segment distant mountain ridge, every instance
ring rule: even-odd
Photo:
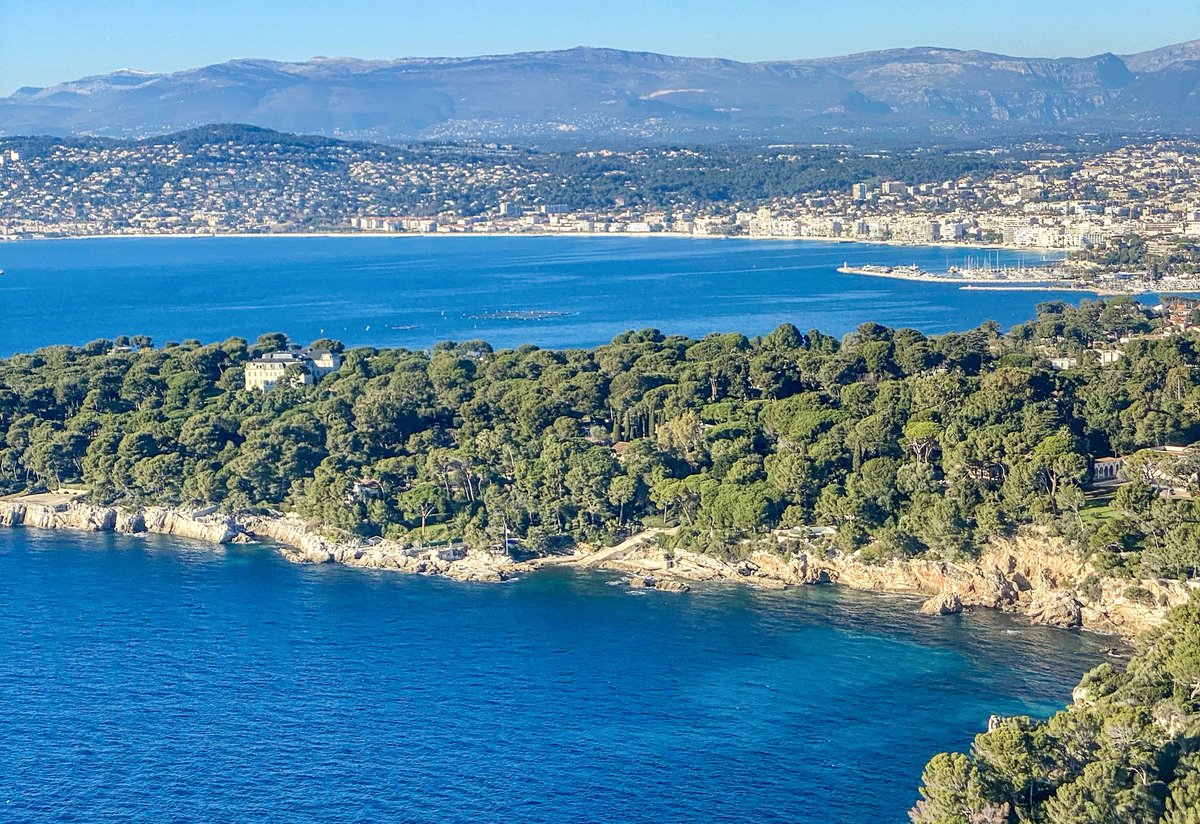
[[[595,48],[458,58],[404,58],[396,60],[321,58],[292,63],[247,58],[163,75],[126,69],[43,88],[24,87],[0,102],[0,134],[87,134],[132,137],[166,133],[211,123],[238,122],[285,131],[385,141],[436,139],[544,143],[792,140],[875,135],[960,137],[1023,132],[1122,129],[1188,132],[1200,122],[1200,39],[1133,55],[1103,54],[1085,58],[1027,58],[932,47],[886,50],[833,58],[755,63]]]

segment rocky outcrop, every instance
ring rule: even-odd
[[[285,517],[250,516],[239,519],[239,525],[244,532],[257,539],[265,539],[282,545],[280,550],[286,559],[295,563],[332,563],[352,556],[354,551],[327,538],[319,532],[311,528],[302,520]]]
[[[860,589],[912,593],[937,597],[938,615],[947,601],[957,598],[962,607],[981,606],[1027,615],[1031,622],[1069,628],[1079,627],[1099,632],[1131,637],[1159,623],[1171,607],[1185,602],[1196,589],[1196,585],[1175,581],[1134,581],[1106,577],[1081,558],[1072,546],[1059,539],[1031,533],[1017,538],[992,542],[976,561],[956,564],[915,559],[896,561],[880,565],[865,564],[851,557],[828,560],[830,580]],[[1131,587],[1143,595],[1140,599],[1129,597]]]
[[[1200,583],[1159,580],[1136,581],[1106,577],[1090,566],[1071,546],[1059,539],[1032,533],[1010,540],[995,541],[987,546],[977,560],[959,563],[922,559],[899,559],[881,563],[866,563],[854,555],[840,555],[810,546],[804,551],[787,554],[770,550],[755,550],[736,564],[682,550],[667,551],[648,541],[627,540],[618,552],[602,550],[568,562],[576,566],[615,569],[634,574],[666,575],[688,581],[739,580],[759,586],[774,587],[836,583],[860,590],[926,596],[921,611],[933,615],[953,615],[972,607],[986,607],[1025,615],[1031,622],[1131,637],[1161,622],[1169,608],[1185,602],[1200,587]]]
[[[862,590],[888,592],[902,592],[927,595],[954,594],[959,600],[961,606],[979,606],[993,608],[1002,608],[1016,601],[1018,589],[994,564],[984,561],[969,566],[919,559],[894,560],[881,564],[864,563],[851,556],[823,559],[822,566],[831,581]]]
[[[1198,589],[1197,582],[1184,582],[1176,580],[1149,579],[1133,582],[1126,579],[1102,578],[1084,595],[1080,595],[1082,601],[1081,614],[1083,627],[1116,634],[1133,635],[1161,624],[1170,609],[1184,602]]]
[[[1068,628],[1075,628],[1083,625],[1082,602],[1071,594],[1056,589],[1043,593],[1038,593],[1029,604],[1025,612],[1032,623]]]
[[[306,521],[293,517],[263,517],[249,516],[240,518],[237,525],[248,535],[276,543],[282,556],[293,563],[337,563],[369,569],[392,569],[416,574],[441,575],[464,581],[499,582],[513,578],[523,568],[507,557],[479,551],[472,552],[462,545],[424,548],[389,540],[364,541],[359,539],[334,540]]]
[[[132,510],[92,505],[75,500],[47,504],[18,498],[0,501],[0,526],[116,532],[127,534],[156,533],[218,544],[251,542],[257,539],[271,542],[284,558],[295,563],[337,563],[373,569],[392,569],[419,574],[442,575],[466,581],[508,581],[524,569],[536,567],[538,563],[517,564],[509,557],[486,552],[471,552],[463,545],[423,548],[388,540],[332,539],[310,524],[295,517],[221,514],[214,506],[198,510],[155,506]]]
[[[114,529],[117,521],[117,513],[115,509],[79,503],[57,506],[28,503],[11,500],[0,502],[0,525],[58,529],[69,529],[87,531],[110,531]]]
[[[0,503],[0,525],[99,532],[112,531],[128,534],[152,532],[217,543],[230,542],[241,531],[231,517],[212,514],[200,516],[190,510],[156,507],[131,511],[89,504],[77,501],[55,505],[31,503],[11,499]]]
[[[651,576],[635,576],[629,578],[627,582],[630,588],[636,590],[652,589],[657,591],[681,593],[690,591],[690,586],[682,581],[670,578],[659,579]]]
[[[1155,580],[1137,582],[1103,576],[1062,539],[1031,533],[1012,539],[991,542],[974,562],[955,563],[917,559],[896,560],[881,564],[867,564],[853,556],[831,556],[818,552],[784,561],[760,557],[774,552],[751,555],[756,574],[773,576],[790,583],[813,583],[825,575],[831,581],[862,590],[905,593],[929,596],[922,610],[937,615],[955,614],[965,607],[988,607],[1026,615],[1031,622],[1069,628],[1079,627],[1103,633],[1133,636],[1159,623],[1171,607],[1185,602],[1198,587],[1195,583]]]
[[[229,543],[242,531],[232,517],[220,515],[211,510],[199,513],[161,507],[150,507],[140,512],[132,521],[130,525],[136,527],[139,520],[142,530],[133,530],[181,537],[215,543]]]
[[[139,510],[130,512],[126,511],[118,510],[116,514],[116,519],[114,528],[117,532],[125,534],[137,534],[147,532],[143,511]]]
[[[954,593],[943,593],[929,598],[921,605],[920,610],[921,614],[942,616],[960,614],[963,610],[963,604],[960,596]]]
[[[992,542],[975,561],[956,563],[924,559],[899,559],[880,564],[865,562],[855,555],[840,555],[808,545],[805,551],[787,553],[758,548],[736,564],[685,550],[666,550],[653,539],[672,530],[653,530],[631,537],[619,545],[563,558],[543,558],[517,563],[506,555],[469,549],[462,545],[426,548],[389,540],[333,539],[311,524],[291,516],[225,515],[212,508],[201,510],[160,507],[130,510],[87,504],[77,499],[56,502],[34,497],[0,500],[0,526],[164,534],[215,543],[271,542],[285,559],[297,563],[339,563],[352,566],[450,577],[459,580],[493,582],[511,580],[525,571],[552,564],[619,570],[636,576],[631,585],[671,592],[688,592],[688,581],[737,580],[768,588],[835,583],[861,590],[926,596],[921,612],[950,616],[970,607],[989,607],[1023,614],[1035,623],[1132,636],[1160,623],[1168,611],[1200,590],[1200,582],[1117,579],[1100,574],[1063,541],[1031,533],[1012,540]]]

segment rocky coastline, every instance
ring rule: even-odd
[[[0,526],[137,534],[162,534],[216,544],[268,542],[287,560],[294,563],[335,563],[371,569],[393,569],[417,574],[442,575],[461,580],[504,581],[535,564],[521,564],[489,553],[473,552],[462,546],[424,548],[387,540],[332,540],[303,520],[286,515],[226,514],[213,507],[194,509],[151,506],[133,510],[91,504],[77,500],[44,502],[12,498],[0,501]]]
[[[565,563],[585,568],[598,568],[684,581],[742,581],[773,588],[803,585],[836,584],[863,591],[922,596],[920,612],[927,615],[953,615],[976,608],[996,609],[1026,617],[1031,623],[1084,630],[1130,638],[1161,623],[1169,610],[1200,592],[1200,581],[1118,578],[1100,573],[1064,540],[1030,531],[1013,538],[992,540],[976,560],[960,563],[911,558],[875,563],[809,546],[805,551],[786,554],[763,548],[734,563],[687,551],[667,551],[653,541],[654,532],[643,533],[617,547],[584,555]]]
[[[1200,582],[1149,579],[1139,581],[1102,575],[1062,540],[1033,532],[989,544],[979,558],[964,564],[913,558],[871,563],[811,546],[787,553],[758,548],[736,563],[684,550],[665,550],[654,538],[672,530],[656,529],[640,533],[611,548],[578,548],[573,554],[541,557],[522,561],[461,545],[422,547],[385,539],[333,540],[299,517],[277,514],[225,514],[213,507],[193,509],[152,506],[131,510],[71,500],[38,501],[34,496],[0,500],[0,526],[174,536],[217,544],[267,542],[290,563],[336,563],[354,567],[441,576],[464,581],[502,582],[547,565],[621,572],[622,582],[633,588],[685,593],[695,582],[739,582],[773,589],[804,585],[837,584],[859,590],[924,597],[920,612],[929,615],[952,615],[976,608],[989,608],[1022,615],[1033,623],[1132,637],[1160,623],[1170,609],[1200,591]]]

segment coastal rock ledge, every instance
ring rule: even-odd
[[[156,533],[215,543],[228,543],[241,531],[232,517],[217,514],[212,510],[188,511],[162,507],[153,507],[132,511],[77,502],[67,503],[34,503],[9,500],[0,502],[0,526],[22,526],[51,529],[66,529],[97,532],[112,531],[127,534]]]
[[[232,517],[219,515],[213,510],[177,510],[164,506],[150,506],[143,510],[125,511],[112,506],[98,506],[80,503],[62,504],[27,504],[17,500],[0,501],[0,526],[5,527],[34,527],[42,529],[74,529],[97,533],[122,533],[129,535],[152,533],[215,543],[229,543],[242,531]]]
[[[218,512],[215,507],[192,509],[154,506],[133,510],[87,504],[66,494],[45,494],[0,500],[0,526],[139,534],[154,533],[219,544],[267,541],[287,560],[294,563],[336,563],[372,569],[391,569],[418,574],[443,575],[460,580],[498,582],[511,579],[522,569],[540,565],[540,561],[517,564],[509,558],[485,552],[472,552],[462,545],[423,548],[386,540],[332,540],[303,520],[289,516],[231,515]]]
[[[695,581],[741,581],[768,588],[833,583],[859,590],[910,595],[925,598],[919,612],[935,616],[956,615],[969,608],[985,607],[1023,615],[1033,623],[1132,637],[1160,623],[1171,608],[1185,602],[1200,588],[1200,581],[1149,579],[1138,581],[1107,576],[1087,562],[1066,541],[1031,531],[1015,538],[991,541],[977,559],[958,563],[912,558],[870,564],[853,555],[839,555],[814,547],[788,554],[767,550],[755,551],[739,562],[727,562],[683,550],[664,551],[653,539],[666,530],[650,530],[615,547],[599,550],[564,562],[577,567],[616,570],[632,575],[652,575],[664,579]]]
[[[265,541],[292,563],[336,563],[363,568],[443,576],[466,581],[501,582],[546,565],[615,570],[628,574],[630,586],[669,592],[687,592],[691,581],[737,581],[775,590],[797,585],[838,584],[859,590],[923,596],[920,612],[935,616],[956,615],[971,607],[985,607],[1025,615],[1031,622],[1130,637],[1159,624],[1171,608],[1187,601],[1200,587],[1200,581],[1113,578],[1095,569],[1063,540],[1031,532],[1013,539],[990,542],[976,560],[956,563],[923,559],[900,559],[870,564],[853,555],[840,555],[810,546],[806,552],[783,553],[760,548],[735,563],[680,549],[667,551],[654,538],[674,530],[652,529],[633,536],[614,547],[579,549],[573,554],[516,562],[506,555],[471,549],[462,544],[426,547],[379,539],[332,540],[315,525],[290,515],[222,514],[213,507],[195,510],[154,506],[132,510],[88,504],[69,493],[55,493],[0,499],[0,525],[132,534],[155,533],[220,544]]]

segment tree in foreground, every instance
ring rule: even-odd
[[[1043,723],[1023,717],[1004,719],[977,737],[969,754],[939,754],[930,761],[922,777],[921,797],[909,815],[916,824],[972,824],[979,821],[1111,824],[1200,824],[1200,634],[1200,594],[1171,613],[1164,625],[1139,640],[1139,650],[1122,673],[1106,663],[1083,677],[1074,704]]]

